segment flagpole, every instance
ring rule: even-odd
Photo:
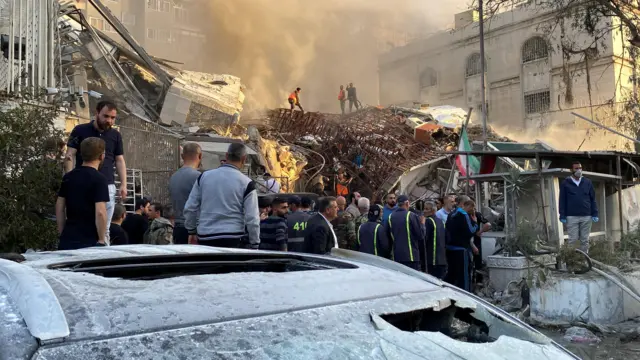
[[[456,161],[454,156],[454,159],[450,173],[450,174],[445,191],[445,196],[449,193],[450,187],[453,180],[453,175],[455,170],[457,166]],[[468,125],[473,109],[474,108],[470,107],[467,114],[464,124],[460,133],[461,135],[463,131],[465,131]],[[462,137],[461,136],[458,145],[458,149],[459,147],[460,141],[462,141]]]
[[[481,72],[482,76],[481,83],[482,114],[483,136],[483,151],[487,151],[487,121],[486,86],[486,72],[485,55],[484,32],[484,21],[483,0],[479,0],[479,32],[480,50]]]

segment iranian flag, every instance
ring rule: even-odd
[[[473,156],[469,156],[462,154],[458,154],[456,158],[456,162],[459,172],[464,176],[469,176],[480,173],[480,162],[477,157]],[[466,127],[461,132],[460,141],[458,151],[462,152],[465,151],[472,151],[471,145],[468,138]],[[467,174],[467,161],[468,165],[469,174]]]

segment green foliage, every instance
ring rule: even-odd
[[[56,195],[62,176],[62,150],[60,146],[63,136],[62,132],[54,127],[54,121],[59,114],[56,107],[24,99],[6,98],[0,100],[0,215],[2,219],[0,229],[0,252],[23,252],[28,249],[50,250],[55,249],[58,239],[55,221],[45,219],[46,215],[54,215]]]

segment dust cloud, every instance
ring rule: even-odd
[[[303,107],[309,111],[340,112],[337,98],[339,86],[353,82],[357,89],[360,101],[364,104],[378,104],[378,54],[392,46],[402,45],[412,38],[427,36],[436,31],[452,27],[455,13],[466,10],[467,0],[325,0],[321,1],[301,0],[210,0],[209,9],[202,11],[200,22],[207,36],[205,71],[239,76],[247,87],[245,110],[286,106],[288,94],[298,87],[302,88],[300,99]]]

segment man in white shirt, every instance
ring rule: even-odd
[[[304,244],[305,252],[316,254],[325,254],[330,252],[332,248],[338,248],[337,237],[330,222],[337,217],[338,211],[338,206],[335,198],[331,197],[319,198],[319,206],[318,213],[307,220],[307,231]]]
[[[265,180],[266,193],[280,193],[280,184],[273,178],[271,176],[267,171],[263,176]]]

